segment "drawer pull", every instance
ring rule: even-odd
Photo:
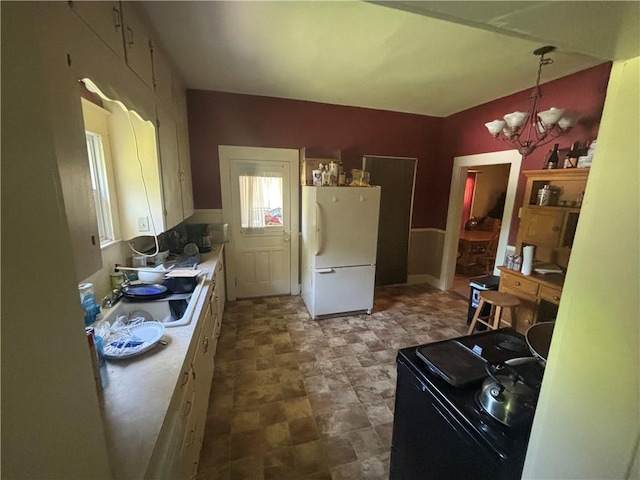
[[[112,8],[113,20],[113,24],[115,31],[118,31],[121,26],[121,21],[120,12],[114,5]]]
[[[554,296],[553,299],[557,301],[561,300],[560,299],[560,297],[558,296]]]
[[[521,283],[519,281],[515,281],[515,285],[517,286],[521,286]]]

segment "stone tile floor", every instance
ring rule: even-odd
[[[311,320],[301,297],[268,297],[227,303],[215,359],[215,369],[197,480],[234,479],[266,480],[275,479],[388,479],[396,378],[395,359],[399,348],[465,335],[467,300],[455,293],[442,292],[426,284],[376,288],[373,314]]]

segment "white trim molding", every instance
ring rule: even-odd
[[[455,273],[455,267],[459,237],[460,223],[462,212],[464,189],[467,172],[469,168],[484,165],[511,164],[501,229],[496,258],[496,267],[503,264],[513,213],[515,199],[521,167],[522,157],[517,150],[507,150],[509,151],[494,152],[482,154],[455,157],[453,167],[443,254],[439,288],[446,291],[452,287]]]

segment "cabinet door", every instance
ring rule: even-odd
[[[202,329],[199,337],[197,349],[193,361],[193,366],[196,381],[195,388],[195,412],[198,416],[206,414],[206,410],[213,373],[213,355],[215,350],[213,336],[214,336],[215,314],[212,310],[213,306],[212,304],[213,292],[211,292],[208,300],[205,305],[206,310]]]
[[[42,82],[48,105],[41,105],[51,117],[46,118],[51,121],[51,130],[54,140],[64,206],[72,243],[77,279],[81,281],[101,269],[103,265],[99,239],[94,198],[84,130],[84,124],[77,80],[61,56],[57,63],[50,65],[46,82]]]
[[[517,307],[516,314],[516,318],[515,327],[517,331],[524,334],[529,327],[535,323],[537,308],[537,302],[535,297],[530,297],[523,295],[521,291],[501,284],[498,291],[511,294],[519,298],[521,304]],[[511,322],[513,326],[513,319],[510,318],[510,312],[507,308],[505,312],[505,318],[512,321]]]
[[[167,228],[171,228],[184,220],[182,205],[182,200],[181,185],[179,173],[179,160],[178,143],[176,125],[174,118],[165,111],[161,106],[157,106],[158,130],[158,141],[162,171],[162,182],[163,188],[164,210]]]
[[[151,48],[151,38],[143,22],[136,11],[134,6],[128,2],[122,2],[125,50],[127,64],[147,86],[151,88],[153,84],[153,72]]]
[[[523,217],[521,223],[522,235],[521,240],[526,243],[530,243],[539,246],[544,246],[555,247],[559,244],[564,218],[564,211],[541,207],[523,208]]]
[[[197,412],[195,410],[195,396],[194,401],[190,415],[189,415],[182,440],[182,447],[180,453],[180,474],[173,478],[191,478],[191,474],[193,470],[193,465],[194,457],[197,461],[197,456],[194,454],[196,441],[196,428],[198,420]]]
[[[163,105],[170,113],[174,113],[175,109],[175,104],[173,96],[173,76],[174,76],[171,65],[164,53],[155,46],[152,52],[153,68],[153,85],[156,96]]]
[[[216,274],[217,287],[219,288],[219,311],[220,321],[222,318],[224,311],[226,299],[226,285],[225,270],[224,255],[225,253],[223,244],[218,266],[219,270]]]
[[[118,193],[118,201],[121,231],[122,237],[127,240],[143,235],[159,234],[167,229],[163,209],[162,183],[160,161],[158,157],[158,144],[157,131],[152,122],[140,120],[138,116],[106,101],[104,106],[111,111],[110,122],[114,171]]]
[[[71,8],[115,54],[124,59],[123,29],[122,16],[120,6],[120,2],[98,1],[69,1],[68,3]]]
[[[187,108],[184,84],[178,78],[174,76],[173,81],[173,88],[176,110],[176,115],[178,127],[178,142],[180,165],[180,175],[182,194],[183,214],[185,219],[194,213],[194,205],[192,183],[192,177],[190,155]]]
[[[194,213],[194,207],[191,166],[189,146],[189,137],[187,124],[185,117],[178,117],[178,143],[180,167],[180,179],[182,203],[182,211],[184,219],[190,216]]]

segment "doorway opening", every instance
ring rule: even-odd
[[[510,164],[500,231],[496,252],[496,258],[494,268],[494,275],[497,267],[503,264],[508,241],[522,159],[521,155],[515,150],[465,156],[455,157],[454,161],[444,244],[440,282],[439,289],[448,290],[453,288],[461,229],[461,221],[463,213],[465,187],[469,170],[476,170],[484,166]]]

